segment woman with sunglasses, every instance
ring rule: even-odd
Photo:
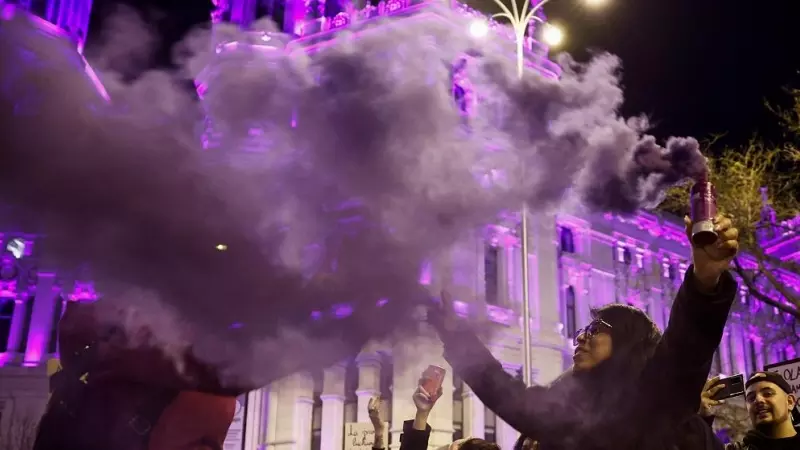
[[[714,353],[719,344],[727,317],[737,290],[737,284],[727,270],[738,249],[738,232],[729,219],[718,215],[714,221],[720,239],[710,246],[692,248],[693,261],[673,303],[669,324],[662,336],[657,327],[643,311],[627,305],[614,304],[592,311],[592,321],[574,336],[573,366],[549,386],[528,387],[507,373],[465,322],[460,322],[452,311],[450,301],[443,295],[442,308],[432,311],[429,317],[444,344],[445,356],[456,372],[490,410],[542,450],[671,450],[675,448],[680,425],[697,411],[700,394],[706,380]],[[691,229],[691,222],[686,218],[687,234]]]

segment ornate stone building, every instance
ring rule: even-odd
[[[582,217],[567,215],[533,217],[530,238],[530,262],[533,363],[532,379],[540,385],[550,382],[571,363],[571,336],[590,319],[590,309],[619,301],[643,308],[662,329],[667,322],[671,302],[688,265],[689,252],[682,224],[669,218],[643,213],[630,217],[599,215]],[[402,422],[414,416],[411,396],[420,373],[429,363],[448,367],[442,356],[440,342],[422,338],[417,341],[392,345],[373,343],[355,358],[318,373],[298,373],[247,395],[226,450],[344,450],[344,424],[368,421],[366,405],[371,395],[384,397],[384,415],[390,423],[392,447],[398,447]],[[3,252],[0,277],[0,427],[8,425],[14,415],[40,412],[48,395],[44,361],[57,355],[55,326],[67,301],[90,301],[96,298],[91,282],[73,274],[58,273],[55,268],[38,267],[40,237],[14,231],[0,233]],[[445,285],[452,291],[459,313],[487,317],[497,329],[487,344],[511,375],[522,371],[522,322],[520,318],[522,292],[520,239],[516,230],[496,226],[456,246],[426,267],[425,280],[435,290]],[[327,39],[355,18],[367,19],[390,14],[409,14],[424,10],[424,4],[413,0],[383,0],[358,8],[349,3],[318,0],[263,1],[216,0],[212,21],[231,21],[246,27],[262,15],[269,15],[298,38],[290,45],[301,46]],[[518,433],[497,418],[449,370],[443,393],[429,420],[433,429],[431,447],[444,445],[461,436],[485,437],[511,449]],[[730,374],[753,371],[765,364],[797,357],[800,348],[792,345],[764,345],[764,328],[754,327],[753,314],[781,316],[769,308],[753,309],[745,288],[714,362],[714,372]],[[32,12],[50,21],[49,32],[80,50],[86,33],[90,0],[67,2],[48,0],[45,10]],[[765,237],[765,250],[790,260],[800,256],[800,238],[791,230]],[[558,76],[560,69],[547,59],[547,49],[530,38],[529,60],[544,76]],[[207,149],[220,145],[225,136],[209,122],[202,140]],[[784,273],[785,281],[800,285],[800,276]],[[203,73],[196,80],[200,96],[206,87]],[[77,51],[73,57],[91,71]],[[21,8],[31,8],[30,3],[20,2]]]

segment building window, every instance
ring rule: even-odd
[[[565,227],[560,230],[560,248],[563,253],[575,253],[574,241],[574,237],[571,229]]]
[[[485,274],[485,299],[487,304],[498,305],[499,283],[499,249],[495,246],[487,244],[485,247],[484,266]]]
[[[65,301],[62,296],[58,296],[55,300],[55,304],[52,322],[52,325],[48,347],[48,354],[58,354],[58,325],[62,316],[65,305]]]
[[[485,408],[484,414],[485,430],[485,434],[484,439],[489,442],[496,443],[496,417],[494,412],[487,407],[483,407]]]
[[[25,303],[25,313],[20,341],[18,347],[18,353],[24,354],[27,348],[27,346],[32,318],[33,313],[34,297],[31,295]]]
[[[393,404],[392,397],[394,374],[393,361],[392,356],[382,352],[380,353],[381,359],[380,378],[381,414],[385,418],[387,422],[391,422]],[[389,432],[386,444],[387,448],[391,448],[393,441],[393,433]]]
[[[753,339],[748,339],[748,354],[749,372],[750,374],[755,373],[758,369],[758,361],[757,354],[756,345]]]
[[[632,256],[631,252],[628,248],[624,248],[622,254],[622,262],[626,265],[631,265],[632,261]]]
[[[321,395],[323,390],[324,374],[322,370],[312,372],[313,386],[313,396],[312,421],[310,443],[311,450],[321,450],[321,445],[322,410],[322,404]]]
[[[13,317],[16,305],[14,298],[4,298],[0,300],[0,353],[4,353],[13,349],[9,349],[9,341],[12,325]]]
[[[463,438],[463,415],[464,411],[463,404],[463,381],[454,374],[453,377],[454,390],[453,395],[453,428],[454,430],[452,438],[453,441]]]
[[[788,360],[788,354],[786,346],[780,348],[778,358],[779,356],[779,361],[776,362],[783,362]]]
[[[712,371],[715,375],[723,373],[723,370],[721,357],[720,352],[720,348],[718,347],[714,354],[713,358],[712,367]]]
[[[668,267],[668,279],[672,281],[675,281],[678,275],[677,270],[677,269],[674,264],[670,264]]]
[[[354,360],[351,360],[346,367],[345,376],[345,391],[344,420],[345,423],[352,422],[357,422],[357,413],[358,405],[356,393],[358,386],[359,370]]]
[[[728,333],[727,338],[727,343],[728,353],[730,364],[731,373],[739,372],[739,368],[738,363],[736,357],[736,353],[732,333]]]
[[[567,336],[571,338],[575,336],[577,332],[577,322],[576,301],[575,290],[573,286],[569,286],[565,291],[565,321]]]

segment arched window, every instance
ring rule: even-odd
[[[576,300],[574,287],[570,286],[565,291],[565,323],[567,336],[571,338],[575,336],[577,332],[577,323]]]
[[[563,227],[560,232],[560,248],[563,253],[575,253],[574,241],[574,237],[572,232],[569,228]]]
[[[485,277],[485,300],[487,304],[497,305],[499,298],[499,249],[495,246],[488,243],[485,247],[484,263]]]

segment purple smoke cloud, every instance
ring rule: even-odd
[[[0,137],[0,189],[2,201],[17,205],[16,216],[48,234],[48,251],[64,266],[90,261],[110,309],[137,306],[160,316],[161,339],[184,347],[174,328],[207,329],[205,338],[190,343],[207,360],[239,360],[236,372],[268,379],[288,370],[314,367],[336,355],[349,355],[370,338],[384,338],[399,330],[418,333],[412,312],[428,295],[418,282],[421,262],[447,250],[455,242],[527,201],[532,210],[549,210],[576,199],[590,211],[631,212],[655,204],[666,187],[705,170],[695,139],[671,139],[664,149],[642,134],[647,125],[641,119],[625,120],[617,114],[623,100],[616,57],[603,53],[584,65],[565,60],[562,80],[548,80],[530,71],[520,80],[504,43],[470,38],[466,19],[439,7],[424,15],[362,27],[356,35],[348,31],[313,54],[284,48],[288,40],[271,30],[271,40],[259,46],[228,45],[207,53],[208,43],[247,42],[254,35],[231,28],[195,33],[178,48],[183,68],[176,73],[153,71],[136,74],[131,64],[146,60],[155,41],[138,18],[122,14],[94,61],[114,102],[106,106],[56,41],[42,40],[22,19],[6,23],[0,31],[0,76],[7,82],[0,98],[3,122],[11,125]],[[463,67],[476,102],[466,122],[452,95],[452,63],[470,55]],[[202,152],[197,129],[205,114],[224,135],[218,149]],[[205,90],[202,107],[182,86],[202,68]],[[24,65],[20,48],[33,50],[43,64],[25,63],[24,77],[12,77]],[[340,321],[333,318],[340,304],[350,304],[353,312]],[[33,103],[20,111],[21,93],[35,93]],[[309,278],[307,271],[330,271],[327,279]],[[243,154],[243,143],[264,151]],[[317,344],[320,351],[290,351]],[[308,320],[312,312],[329,320]]]

